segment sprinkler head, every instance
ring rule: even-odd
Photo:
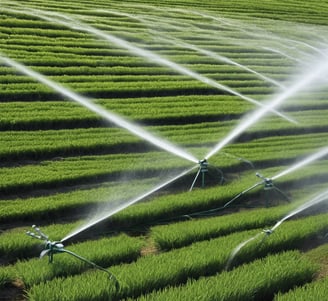
[[[269,190],[269,189],[273,188],[273,182],[271,178],[267,178],[263,176],[258,172],[256,172],[256,176],[262,179],[264,184],[264,188],[265,190]]]
[[[46,255],[50,256],[49,257],[49,263],[52,263],[53,261],[53,255],[57,253],[65,252],[64,246],[61,242],[55,241],[51,241],[49,240],[45,242],[45,249],[41,252],[40,257],[41,258],[42,258]]]
[[[49,249],[55,252],[55,251],[59,251],[60,252],[64,247],[64,246],[61,242],[55,241],[47,241],[45,245],[45,249]]]
[[[207,159],[202,159],[204,160],[199,160],[200,168],[201,172],[207,172],[208,170],[208,164]]]
[[[36,233],[29,231],[26,232],[26,234],[34,238],[41,240],[43,240],[45,244],[45,249],[41,252],[40,257],[41,258],[48,254],[49,257],[50,264],[53,260],[53,254],[59,253],[61,252],[65,252],[64,246],[61,242],[57,241],[53,241],[49,240],[49,237],[45,234],[35,225],[31,226],[36,232]]]

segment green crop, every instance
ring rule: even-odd
[[[326,275],[327,263],[327,255],[328,245],[327,243],[305,253],[306,258],[307,257],[321,268],[316,272],[316,278],[313,282],[300,287],[295,288],[286,293],[280,293],[275,296],[274,300],[279,301],[288,300],[292,301],[301,300],[309,300],[313,301],[318,300],[324,300],[327,293],[327,283],[328,279]]]
[[[113,296],[113,291],[106,285],[100,273],[84,274],[64,279],[58,279],[32,287],[30,293],[30,298],[40,298],[41,294],[46,294],[48,300],[55,300],[55,291],[71,291],[67,289],[72,286],[72,300],[78,300],[83,293],[77,295],[74,286],[83,286],[85,290],[91,290],[95,299],[100,299],[103,295],[107,298],[117,298],[136,297],[154,290],[158,290],[170,285],[175,285],[186,282],[190,278],[197,278],[216,274],[224,269],[233,247],[259,232],[260,230],[239,232],[212,240],[195,243],[188,247],[175,250],[157,255],[153,255],[141,258],[132,264],[112,267],[111,270],[121,282],[121,290]],[[323,214],[285,223],[263,242],[264,235],[242,249],[237,255],[233,262],[234,266],[274,253],[297,248],[308,239],[316,236],[318,232],[323,233],[328,230],[327,214]],[[97,283],[97,291],[91,287]],[[312,279],[313,269],[309,277]]]
[[[96,241],[92,240],[77,244],[67,246],[67,249],[101,266],[106,266],[116,265],[122,262],[130,262],[135,260],[139,257],[141,249],[144,245],[143,239],[137,238],[133,238],[126,235],[121,235],[116,237],[97,239]],[[72,275],[81,273],[86,270],[92,268],[90,265],[71,256],[65,253],[55,256],[53,264],[48,264],[47,258],[42,260],[38,259],[31,259],[27,261],[19,261],[13,265],[6,268],[13,269],[12,270],[17,280],[18,277],[28,287],[58,277],[66,277]]]
[[[310,301],[323,300],[325,299],[328,293],[328,278],[324,278],[324,279],[319,280],[294,289],[284,294],[280,293],[276,296],[274,300],[277,301],[293,301],[306,300]]]
[[[276,185],[292,197],[292,204],[274,207],[279,201],[260,187],[249,192],[226,211],[217,211],[221,216],[204,218],[202,211],[220,208],[237,194],[257,182],[256,170],[268,177],[275,175],[327,144],[327,87],[316,83],[287,99],[278,110],[297,120],[300,124],[291,124],[273,114],[268,114],[209,160],[210,172],[204,176],[206,188],[187,192],[195,175],[195,171],[143,201],[112,216],[100,226],[73,238],[78,242],[67,247],[109,269],[118,277],[122,289],[117,291],[105,273],[93,270],[66,254],[56,255],[53,266],[37,258],[41,249],[39,242],[25,235],[26,225],[37,223],[53,239],[60,239],[75,228],[84,223],[83,218],[92,214],[93,208],[107,204],[109,209],[147,191],[162,181],[166,176],[193,164],[159,151],[125,130],[114,127],[95,114],[63,97],[37,81],[0,62],[0,258],[0,290],[5,287],[5,299],[8,286],[20,284],[14,291],[25,289],[26,300],[125,300],[129,298],[174,300],[178,299],[265,300],[288,297],[325,299],[326,291],[319,282],[314,282],[299,295],[298,289],[285,295],[286,291],[311,280],[320,260],[323,269],[324,254],[290,252],[269,257],[251,264],[247,263],[269,254],[312,246],[308,241],[322,243],[328,229],[326,205],[319,208],[322,213],[285,222],[270,237],[259,233],[327,184],[327,160],[323,159],[275,181]],[[84,1],[31,0],[27,1],[2,1],[0,9],[0,53],[26,65],[111,111],[143,125],[146,129],[184,148],[201,159],[233,130],[248,113],[257,109],[255,105],[225,91],[210,86],[160,63],[150,55],[143,57],[137,52],[77,28],[81,22],[162,57],[264,104],[284,89],[241,67],[247,67],[282,84],[288,90],[293,85],[294,75],[310,74],[313,63],[327,47],[327,6],[318,0],[307,1],[227,1],[194,0],[166,1],[104,0]],[[50,17],[66,21],[65,16],[77,19],[73,28],[41,18],[40,11],[31,16],[31,8],[51,12]],[[223,272],[233,248],[258,233],[258,237],[245,246],[231,262],[232,271]],[[243,66],[237,66],[207,55],[202,49],[226,57]],[[248,210],[250,206],[258,206],[271,200],[272,208]],[[214,166],[223,171],[224,183],[220,186],[221,174]],[[242,158],[253,162],[254,170]],[[91,233],[98,234],[90,240]]]
[[[138,300],[220,300],[270,300],[276,291],[285,291],[296,285],[301,285],[311,280],[316,268],[311,262],[306,260],[296,251],[291,251],[285,253],[269,256],[263,259],[237,268],[230,272],[224,272],[216,276],[206,278],[195,281],[189,281],[185,286],[175,287],[169,287],[161,291],[138,298]]]

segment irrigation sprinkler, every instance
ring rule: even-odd
[[[260,173],[256,173],[256,176],[262,179],[263,180],[255,184],[249,188],[243,191],[234,197],[234,198],[224,205],[225,208],[229,205],[244,194],[260,185],[264,184],[264,190],[266,191],[274,189],[274,190],[278,192],[288,201],[289,201],[289,199],[286,194],[281,191],[278,187],[273,184],[273,181],[296,170],[309,164],[327,155],[328,153],[328,147],[325,147],[320,149],[316,152],[312,154],[311,154],[302,160],[293,165],[272,177],[271,178],[267,178],[263,177]]]
[[[59,253],[66,253],[71,255],[87,263],[93,267],[94,268],[101,270],[105,272],[109,275],[110,280],[113,280],[117,289],[119,288],[119,283],[117,279],[111,272],[104,268],[85,258],[69,250],[65,249],[63,243],[60,241],[51,241],[48,236],[41,231],[40,228],[35,225],[31,226],[36,232],[36,233],[29,231],[26,232],[27,235],[37,239],[40,240],[44,241],[45,245],[45,246],[41,253],[40,254],[40,259],[47,255],[49,259],[49,263],[53,263],[53,255]]]
[[[273,179],[271,178],[266,178],[264,177],[259,173],[257,171],[256,176],[262,179],[264,181],[262,182],[264,185],[264,191],[269,191],[273,190],[277,192],[288,202],[290,201],[289,197],[280,189],[275,185],[274,186]]]
[[[189,190],[190,191],[193,189],[196,183],[197,179],[201,176],[201,187],[204,188],[205,186],[205,174],[210,172],[209,169],[209,164],[206,158],[198,161],[199,167],[195,177]],[[220,169],[216,168],[214,169],[217,170],[221,177],[220,183],[222,184],[223,180],[224,180],[222,171]]]
[[[258,182],[245,190],[238,194],[232,199],[223,206],[224,208],[228,206],[235,201],[248,192],[261,185],[263,185],[263,188],[265,192],[274,190],[274,191],[278,192],[288,203],[290,200],[290,198],[280,189],[273,183],[273,178],[267,178],[263,176],[258,172],[256,172],[256,176],[262,179],[262,181]],[[268,201],[266,201],[266,206],[268,206]]]
[[[190,192],[192,190],[200,174],[201,174],[202,180],[202,187],[206,186],[205,185],[205,173],[209,172],[208,171],[208,163],[206,159],[203,159],[198,161],[199,167],[195,177],[190,188]]]
[[[310,201],[308,201],[301,205],[296,208],[282,218],[270,229],[265,229],[263,230],[259,233],[241,243],[232,251],[227,263],[226,268],[228,270],[232,262],[236,256],[240,251],[243,248],[252,241],[256,239],[262,235],[264,235],[260,242],[260,245],[272,234],[276,231],[277,228],[281,226],[281,224],[287,220],[288,219],[298,214],[311,207],[319,204],[324,201],[328,201],[328,189],[313,197]]]
[[[212,165],[209,165],[207,156],[203,159],[198,161],[199,167],[195,177],[189,190],[190,191],[193,189],[198,178],[201,176],[201,187],[204,188],[205,186],[205,174],[208,173],[214,173],[210,171],[214,169],[221,177],[220,184],[222,184],[224,180],[223,171],[218,168]],[[252,169],[254,166],[252,162],[244,158],[240,157],[224,152],[219,152],[222,154],[226,156],[231,157],[238,160],[250,165]]]

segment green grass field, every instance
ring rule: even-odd
[[[316,160],[274,180],[277,189],[265,189],[263,182],[250,191],[246,190],[262,180],[255,176],[257,171],[270,179],[326,147],[328,139],[328,66],[326,62],[328,39],[328,5],[320,1],[196,1],[190,0],[166,1],[70,1],[33,0],[0,2],[0,300],[299,300],[320,300],[327,294],[327,197],[287,220],[268,236],[261,232],[274,226],[281,218],[327,189],[328,173],[328,156],[324,153]],[[39,259],[44,243],[25,234],[34,223],[54,241],[63,240],[64,247],[108,270],[117,278],[120,287],[103,271],[66,253],[54,255],[53,262],[49,264],[47,256]],[[274,109],[282,113],[283,117],[269,111],[226,142],[218,151],[212,152],[239,126],[253,120],[257,113],[280,98],[284,100]],[[201,173],[189,192],[199,167],[197,161],[208,158],[208,172]],[[247,244],[231,259],[234,248],[248,240]],[[229,206],[224,205],[240,193],[240,197]],[[152,137],[157,137],[165,143],[159,147]],[[31,72],[39,73],[44,78],[37,80]],[[289,122],[284,116],[297,122]]]

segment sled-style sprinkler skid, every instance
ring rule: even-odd
[[[35,225],[32,226],[36,233],[29,231],[26,232],[27,235],[37,239],[40,240],[44,241],[45,246],[41,253],[40,254],[40,258],[42,258],[46,255],[48,255],[49,259],[49,263],[53,263],[53,255],[59,253],[66,253],[71,255],[89,264],[94,268],[101,270],[105,272],[109,275],[110,279],[114,281],[115,283],[116,288],[119,288],[119,284],[115,276],[110,272],[106,269],[83,257],[75,253],[64,248],[63,242],[59,241],[53,241],[49,240],[49,237],[45,234]]]

